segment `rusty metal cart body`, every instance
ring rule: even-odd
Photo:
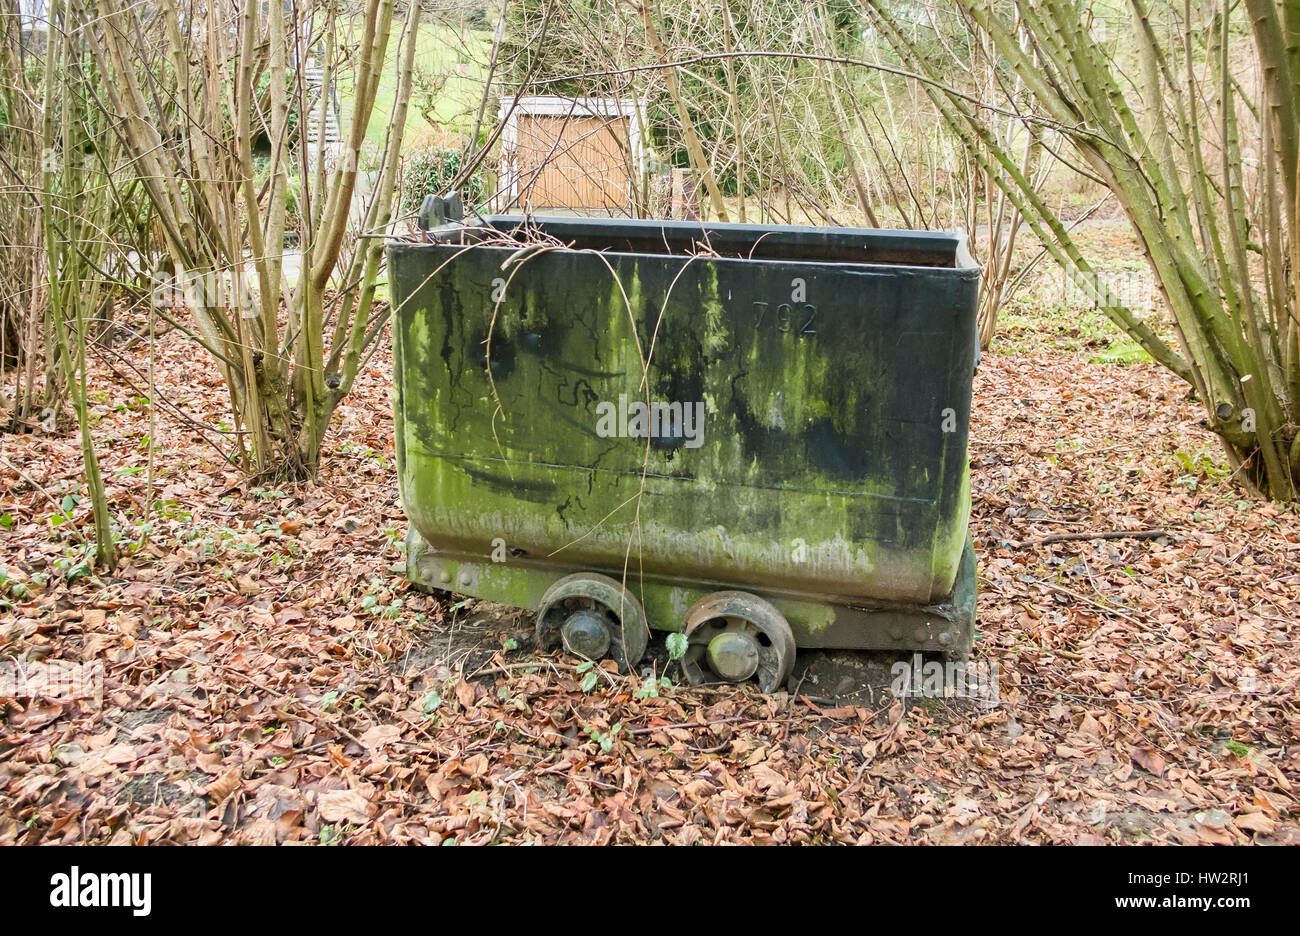
[[[975,614],[975,564],[968,531],[970,501],[968,439],[979,274],[959,236],[933,233],[674,222],[497,216],[436,225],[418,242],[393,240],[388,247],[394,317],[396,446],[402,498],[409,520],[408,575],[415,583],[538,611],[538,641],[634,666],[646,648],[646,628],[686,632],[690,645],[682,664],[690,678],[757,679],[765,691],[787,679],[797,646],[929,650],[960,659],[969,653]]]

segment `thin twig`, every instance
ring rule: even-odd
[[[1014,544],[1013,548],[1020,549],[1069,541],[1087,541],[1096,539],[1109,540],[1133,538],[1141,540],[1162,538],[1177,539],[1181,538],[1162,529],[1145,529],[1143,530],[1117,530],[1065,533],[1052,535],[1038,539],[1024,541]]]

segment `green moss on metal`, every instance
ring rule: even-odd
[[[620,570],[630,547],[633,564],[654,576],[678,576],[692,595],[716,583],[844,598],[858,596],[927,602],[943,582],[950,588],[964,540],[970,495],[963,464],[927,461],[918,443],[928,430],[913,401],[900,396],[890,347],[852,307],[854,282],[832,271],[809,279],[810,298],[818,302],[817,333],[782,330],[772,315],[790,291],[788,271],[734,270],[738,263],[693,259],[673,287],[657,335],[652,326],[684,259],[651,260],[607,254],[619,277],[616,283],[599,256],[554,251],[524,260],[496,313],[490,291],[504,251],[465,252],[403,307],[397,319],[403,379],[398,425],[403,500],[412,521],[441,551],[487,558],[497,537],[521,552],[519,562]],[[696,449],[650,445],[640,438],[602,438],[596,434],[596,406],[626,398],[705,403],[707,415],[703,445]],[[940,506],[923,496],[952,473],[964,475],[956,502]],[[808,601],[807,627],[827,628],[835,617],[825,606]],[[524,605],[505,572],[491,598]],[[641,353],[654,346],[649,387],[641,386]],[[421,276],[397,266],[395,296]],[[680,593],[665,604],[664,615],[679,614]],[[484,354],[490,352],[497,398],[487,377]],[[427,265],[447,259],[445,250],[431,247]],[[766,319],[758,322],[755,301],[769,302]]]

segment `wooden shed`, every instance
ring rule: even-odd
[[[635,102],[629,99],[530,96],[501,98],[499,118],[503,122],[500,187],[502,208],[529,211],[561,210],[565,212],[622,215],[631,214],[644,158]]]

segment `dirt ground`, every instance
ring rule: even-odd
[[[1233,484],[1186,388],[1153,364],[1089,363],[1090,349],[1029,342],[1012,331],[978,373],[971,456],[981,595],[975,661],[998,666],[998,700],[894,700],[885,690],[891,655],[805,654],[797,694],[663,686],[599,670],[594,688],[574,658],[533,655],[528,615],[409,588],[400,575],[404,526],[394,475],[388,362],[378,355],[329,435],[320,482],[267,488],[248,483],[222,456],[226,399],[212,369],[177,335],[160,340],[152,512],[146,541],[109,575],[85,566],[90,507],[78,497],[81,461],[75,436],[35,434],[0,438],[0,666],[102,664],[103,704],[0,699],[0,843],[587,842],[1300,843],[1297,654],[1300,613],[1300,516],[1249,497]],[[101,456],[122,538],[140,544],[148,492],[148,408],[140,393],[146,350],[101,353],[92,386]],[[658,643],[657,672],[680,682]]]

